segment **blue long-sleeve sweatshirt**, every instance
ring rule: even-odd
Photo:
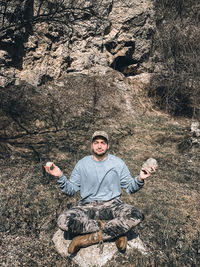
[[[106,159],[103,161],[95,161],[91,155],[85,157],[78,162],[73,170],[69,180],[68,180],[64,174],[58,179],[59,185],[63,193],[72,196],[78,191],[80,190],[81,198],[81,202],[84,203],[95,201],[97,200],[106,201],[110,200],[114,198],[120,199],[122,192],[122,188],[125,188],[128,193],[134,193],[140,189],[144,184],[144,182],[139,182],[138,177],[132,178],[132,177],[124,161],[114,155],[108,154]]]

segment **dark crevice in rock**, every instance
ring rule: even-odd
[[[126,71],[128,66],[137,64],[137,61],[134,60],[130,58],[128,58],[124,56],[120,56],[116,58],[115,58],[114,62],[111,65],[112,68],[123,73],[126,77],[127,74]]]
[[[111,41],[113,42],[109,42],[105,44],[105,47],[108,52],[112,53],[112,50],[116,48],[117,46],[117,42]]]
[[[48,75],[43,75],[41,78],[41,80],[39,84],[40,86],[47,83],[48,81],[52,81],[53,79],[53,77],[51,77]]]
[[[124,47],[132,47],[134,51],[135,47],[135,42],[131,41],[127,41],[124,45]]]
[[[147,14],[144,13],[139,15],[138,16],[126,21],[124,25],[124,27],[130,26],[133,27],[141,26],[141,27],[145,25],[143,24],[145,24],[148,17]]]
[[[104,36],[108,35],[111,31],[112,25],[111,21],[110,24],[105,27],[104,32]]]
[[[114,56],[113,58],[113,62],[110,65],[110,67],[117,71],[121,72],[126,76],[130,75],[134,75],[138,66],[138,61],[137,61],[133,59],[133,55],[135,51],[135,42],[130,40],[122,43],[119,43],[115,41],[108,42],[105,46],[106,50]]]

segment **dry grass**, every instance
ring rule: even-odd
[[[124,194],[123,199],[134,205],[144,212],[146,220],[139,226],[137,230],[141,238],[148,246],[151,253],[149,258],[140,257],[134,258],[134,264],[129,266],[198,266],[199,262],[200,234],[199,235],[200,224],[199,213],[200,209],[199,188],[199,179],[200,175],[199,168],[199,161],[200,157],[199,150],[199,146],[192,148],[180,153],[177,148],[179,144],[188,136],[189,121],[182,119],[175,120],[166,116],[151,116],[141,118],[134,130],[134,136],[124,141],[123,148],[127,150],[127,154],[126,161],[133,173],[136,174],[143,161],[150,157],[154,157],[158,160],[159,166],[156,174],[146,181],[145,187],[139,192],[133,196]]]
[[[136,251],[126,254],[121,254],[107,266],[181,266],[198,266],[199,262],[200,236],[199,231],[200,227],[199,210],[200,205],[199,194],[199,145],[181,153],[177,150],[177,145],[184,139],[187,134],[189,122],[183,119],[175,119],[162,115],[149,115],[141,117],[132,124],[125,125],[124,132],[130,132],[134,134],[125,135],[119,141],[117,135],[113,140],[112,152],[124,159],[133,175],[137,174],[142,163],[149,157],[154,157],[158,160],[159,166],[158,170],[146,183],[144,188],[134,195],[129,195],[124,192],[122,198],[126,202],[134,205],[145,214],[145,221],[134,230],[139,233],[140,237],[149,250],[149,255],[145,256]],[[41,164],[17,159],[11,159],[6,162],[1,160],[2,166],[5,166],[1,175],[1,216],[0,220],[1,240],[1,248],[0,265],[7,266],[74,266],[70,259],[64,259],[56,253],[51,239],[57,228],[56,221],[58,215],[65,207],[69,207],[76,202],[79,196],[71,199],[62,194],[57,187],[56,180],[42,173]],[[66,163],[66,170],[69,175],[77,155],[73,156],[70,162],[60,162],[61,167]]]

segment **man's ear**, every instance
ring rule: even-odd
[[[110,148],[110,144],[108,144],[108,150]]]

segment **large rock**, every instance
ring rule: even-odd
[[[71,239],[66,233],[61,230],[59,230],[54,234],[53,239],[53,241],[55,245],[55,247],[59,254],[60,254],[64,257],[71,257],[71,258],[78,266],[83,267],[94,267],[94,266],[98,267],[103,266],[108,262],[112,260],[117,253],[119,253],[116,246],[114,241],[106,242],[103,243],[103,251],[101,251],[100,247],[98,244],[85,248],[80,249],[76,255],[72,256],[68,254],[68,247],[71,241]],[[140,238],[135,234],[132,231],[128,236],[128,240],[126,253],[129,253],[131,250],[135,249],[139,250],[142,254],[147,254],[148,252]]]

